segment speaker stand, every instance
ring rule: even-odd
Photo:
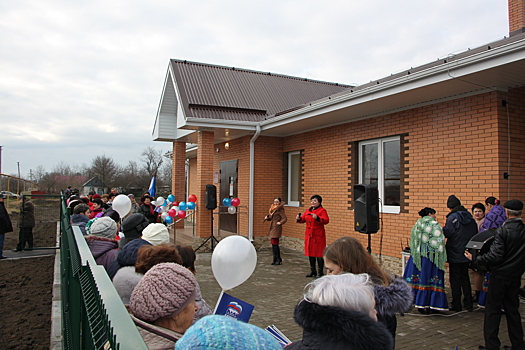
[[[195,253],[209,241],[211,241],[211,250],[213,253],[214,249],[214,243],[215,241],[218,245],[219,241],[214,237],[213,230],[213,223],[214,219],[213,214],[213,210],[210,210],[211,218],[211,233],[210,235],[199,247],[195,249]]]
[[[372,253],[371,244],[371,235],[372,234],[368,233],[368,245],[367,250],[370,255]]]

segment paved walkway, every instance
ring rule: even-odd
[[[245,283],[229,291],[230,294],[256,306],[249,322],[262,328],[274,324],[281,330],[293,341],[302,338],[302,330],[293,320],[293,311],[296,304],[302,297],[303,288],[312,279],[304,277],[309,271],[308,259],[299,252],[287,249],[283,251],[283,266],[271,266],[272,257],[270,249],[263,249],[258,252],[258,262],[254,273]],[[478,349],[478,345],[483,345],[482,325],[483,321],[483,309],[477,309],[473,312],[464,312],[448,315],[421,315],[414,309],[410,313],[398,317],[398,324],[396,342],[396,349],[456,349]],[[221,290],[213,276],[211,268],[211,253],[197,253],[197,280],[199,281],[204,299],[213,307],[216,302]],[[506,327],[506,321],[503,316],[500,334],[502,345],[510,345]],[[525,309],[522,304],[520,308],[522,319],[525,314]]]

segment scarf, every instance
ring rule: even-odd
[[[421,257],[426,257],[441,270],[444,270],[444,265],[447,259],[445,247],[445,241],[442,229],[438,222],[430,216],[425,216],[417,221],[411,232],[410,243],[411,253],[415,266],[421,271]]]
[[[280,206],[280,204],[276,205],[277,204],[272,204],[272,205],[269,210],[269,216],[272,217],[275,212]]]

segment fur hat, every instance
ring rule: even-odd
[[[140,319],[147,322],[154,322],[159,319],[176,316],[188,305],[195,300],[197,292],[197,282],[192,272],[180,265],[175,263],[161,263],[154,266],[147,272],[134,289],[131,295],[129,308],[133,314]]]
[[[95,193],[92,197],[92,199],[96,199],[99,198],[100,200],[101,196],[102,195],[96,194]]]
[[[454,195],[450,195],[448,198],[447,203],[447,208],[452,209],[458,206],[461,206],[461,203],[459,199]]]
[[[139,213],[135,213],[130,215],[123,220],[122,225],[122,230],[124,234],[127,241],[130,241],[141,236],[143,231],[149,224],[149,222],[143,214]]]
[[[147,241],[153,245],[158,245],[164,243],[170,243],[170,238],[168,230],[164,224],[158,223],[150,223],[142,232],[142,239]]]
[[[112,239],[115,239],[117,232],[117,225],[115,221],[109,217],[101,217],[93,221],[89,228],[91,235]]]
[[[256,326],[221,315],[210,315],[202,318],[186,331],[184,335],[176,342],[176,350],[197,349],[205,350],[208,349],[236,349],[241,347],[246,350],[283,350],[278,342],[271,334]]]
[[[511,210],[519,211],[523,209],[524,204],[520,200],[514,199],[508,201],[504,204],[504,208]]]

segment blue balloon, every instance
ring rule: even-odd
[[[171,194],[167,197],[168,201],[173,202],[175,201],[175,196],[172,194]]]
[[[179,208],[179,210],[185,211],[187,208],[187,203],[183,201],[181,201],[178,206]]]
[[[164,207],[168,206],[167,205],[167,202],[165,201],[164,201],[161,206]]]
[[[224,198],[223,201],[223,205],[227,207],[231,206],[231,199],[229,198]]]
[[[187,203],[187,209],[192,210],[194,210],[196,206],[195,202],[191,202],[191,201]]]
[[[173,222],[173,218],[171,216],[167,216],[165,219],[165,222],[169,224],[171,224]]]

